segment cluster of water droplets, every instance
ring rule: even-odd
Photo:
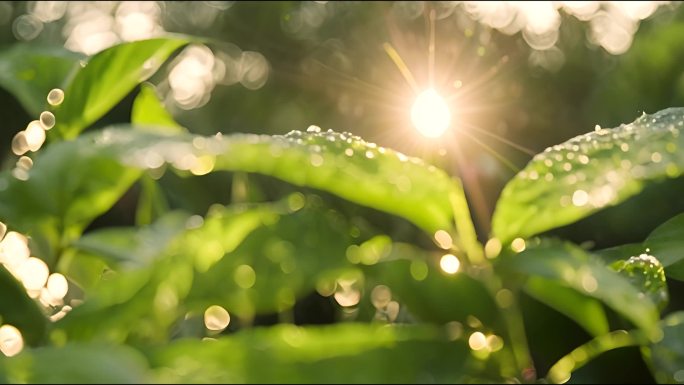
[[[644,292],[656,305],[660,310],[664,309],[668,302],[669,298],[664,267],[658,259],[652,255],[648,254],[649,250],[647,248],[646,253],[631,257],[626,260],[617,261],[610,266],[629,279],[631,283]]]
[[[44,111],[40,114],[39,119],[31,121],[24,130],[17,133],[12,140],[11,145],[12,152],[16,155],[20,157],[17,161],[15,167],[12,171],[12,175],[18,179],[23,180],[27,180],[29,176],[29,171],[33,165],[33,160],[24,154],[28,152],[37,152],[42,146],[46,139],[46,132],[55,126],[56,120],[54,114],[49,111]],[[64,98],[64,92],[60,89],[53,89],[48,93],[47,100],[51,106],[57,106],[63,102]]]
[[[601,208],[619,199],[621,189],[632,186],[636,182],[666,176],[672,178],[681,175],[681,166],[684,161],[683,155],[678,151],[680,130],[684,129],[684,108],[670,108],[651,115],[644,114],[634,122],[611,129],[606,129],[596,126],[595,131],[575,137],[562,144],[554,146],[535,156],[532,162],[523,171],[518,174],[516,183],[520,185],[532,182],[553,182],[554,186],[563,187],[570,186],[572,193],[561,197],[559,204],[564,207],[570,206],[594,208]],[[513,195],[512,189],[508,189],[504,194]]]
[[[31,256],[31,251],[28,244],[28,238],[23,234],[13,231],[7,232],[7,226],[0,221],[0,263],[25,289],[29,297],[35,299],[43,308],[53,322],[59,320],[72,310],[71,306],[64,304],[64,300],[70,287],[67,280],[61,273],[50,273],[48,266],[43,260]],[[17,355],[23,348],[23,338],[20,330],[11,325],[2,325],[0,329],[0,351],[7,356]]]

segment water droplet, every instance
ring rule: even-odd
[[[371,159],[375,157],[375,155],[371,150],[367,150],[365,154],[365,156],[369,159]]]
[[[24,344],[22,335],[20,331],[15,327],[11,325],[7,324],[0,326],[0,350],[5,356],[10,357],[15,356],[23,350]]]
[[[324,158],[319,154],[311,154],[310,159],[310,161],[313,167],[318,167],[322,166],[324,162]]]
[[[51,296],[58,299],[61,299],[65,297],[68,291],[68,283],[66,279],[62,274],[58,273],[54,273],[49,276],[47,283],[47,289]]]
[[[226,309],[218,305],[212,305],[206,309],[204,315],[204,319],[205,327],[210,330],[215,331],[222,331],[229,325],[230,321],[230,315]]]
[[[487,343],[486,338],[484,334],[480,332],[474,332],[469,338],[468,343],[471,349],[476,351],[479,350],[484,349],[487,345]]]
[[[321,132],[321,128],[319,126],[315,125],[311,125],[307,128],[306,132],[311,133],[319,133]]]
[[[594,129],[595,131],[599,131],[601,130],[601,126],[597,124],[598,125],[595,125]]]
[[[448,274],[454,274],[459,271],[460,266],[460,262],[458,258],[452,254],[446,254],[441,257],[440,262],[440,268]]]
[[[45,284],[49,275],[49,270],[45,262],[40,259],[34,257],[30,257],[21,264],[16,270],[19,281],[20,279],[27,290],[40,290]]]
[[[29,123],[25,131],[25,135],[27,144],[30,151],[34,152],[39,150],[45,141],[46,137],[45,132],[41,124],[37,119]]]
[[[453,241],[449,233],[443,230],[438,230],[434,235],[434,237],[439,247],[446,250],[450,249],[453,245]]]
[[[502,245],[498,238],[491,238],[486,242],[484,250],[485,252],[486,257],[491,259],[497,257],[502,249]]]
[[[579,207],[583,206],[587,204],[589,200],[589,196],[587,192],[583,190],[576,190],[573,194],[572,198],[572,202],[575,206]]]
[[[630,151],[629,150],[629,145],[627,143],[624,143],[620,144],[620,149],[624,152]]]
[[[48,111],[43,111],[40,115],[39,120],[44,130],[49,130],[55,126],[56,120],[54,114]]]
[[[657,152],[655,152],[651,154],[651,161],[655,163],[657,163],[661,162],[662,158],[661,154]]]
[[[353,149],[349,148],[347,148],[347,150],[346,148],[344,152],[345,154],[345,155],[350,157],[354,155],[354,153]]]
[[[27,171],[31,169],[33,165],[33,160],[27,156],[22,156],[17,160],[16,165],[16,167],[25,171]]]
[[[375,308],[379,309],[383,309],[388,305],[392,298],[391,291],[388,286],[382,285],[378,285],[372,290],[371,295],[371,301]]]
[[[25,131],[19,131],[14,137],[11,144],[12,150],[13,153],[18,156],[25,154],[29,149]]]
[[[526,246],[526,243],[524,239],[520,238],[516,238],[512,241],[511,246],[511,248],[514,252],[519,253],[525,250]]]
[[[244,289],[248,289],[253,286],[256,281],[256,273],[252,267],[248,265],[239,265],[235,270],[235,274],[233,274],[233,278],[235,279],[235,283],[239,286]]]
[[[47,96],[47,101],[50,105],[54,106],[58,106],[59,105],[63,102],[64,98],[64,94],[63,90],[56,88],[50,91]]]

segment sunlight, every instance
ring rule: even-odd
[[[443,97],[438,94],[434,89],[427,89],[417,96],[411,110],[411,119],[416,129],[424,136],[430,138],[437,138],[442,136],[450,126],[451,118],[451,113],[446,102]]]

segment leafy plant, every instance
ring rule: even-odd
[[[503,190],[494,214],[491,238],[483,247],[476,236],[460,180],[423,161],[365,141],[356,135],[312,128],[274,136],[243,134],[194,135],[173,120],[149,83],[143,83],[177,50],[193,41],[187,37],[171,37],[121,44],[87,59],[63,52],[38,52],[20,45],[0,56],[0,65],[10,69],[0,79],[32,115],[43,110],[35,98],[60,85],[65,91],[63,103],[51,109],[57,124],[48,133],[49,145],[0,174],[0,218],[10,231],[0,245],[0,302],[1,332],[0,379],[12,382],[280,382],[375,382],[532,381],[564,382],[589,361],[612,349],[637,345],[657,382],[681,382],[684,364],[682,312],[666,313],[668,279],[683,279],[684,225],[680,214],[656,229],[642,244],[594,251],[544,234],[638,195],[647,185],[681,175],[684,164],[681,154],[684,108],[670,108],[613,129],[599,129],[539,153]],[[573,345],[546,369],[535,364],[524,303],[531,297],[585,329],[588,338]],[[232,181],[232,203],[215,203],[202,215],[171,204],[168,180],[181,177],[191,185],[209,172]],[[294,309],[315,292],[338,312],[335,325],[298,327]],[[347,208],[367,207],[408,221],[415,241],[394,239]],[[92,228],[92,222],[111,210],[129,191],[138,191],[135,226]],[[129,124],[89,128],[140,84]],[[271,201],[250,197],[259,187],[252,174],[274,177],[289,189]],[[55,61],[60,78],[20,75]],[[263,314],[275,314],[279,326],[255,326]],[[69,290],[57,290],[60,275],[66,277]],[[18,142],[17,154],[27,151]],[[420,241],[426,234],[433,242]]]

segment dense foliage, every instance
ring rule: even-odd
[[[491,222],[491,232],[472,222],[468,185],[438,156],[415,157],[368,141],[356,134],[314,126],[279,134],[225,132],[205,136],[205,129],[179,123],[165,106],[151,78],[184,47],[220,43],[181,34],[118,44],[91,56],[28,44],[16,44],[0,53],[0,83],[33,119],[23,131],[12,133],[0,184],[0,382],[353,382],[548,382],[621,380],[625,372],[633,380],[684,383],[684,314],[680,296],[684,270],[684,214],[676,214],[681,203],[674,202],[672,212],[646,236],[623,245],[580,243],[582,231],[604,232],[618,218],[636,218],[665,196],[678,196],[684,164],[684,108],[666,108],[613,128],[582,127],[583,134],[541,151],[504,186],[490,220],[474,209],[477,221]],[[128,102],[126,123],[107,120]],[[605,371],[619,364],[629,366],[623,374]]]

